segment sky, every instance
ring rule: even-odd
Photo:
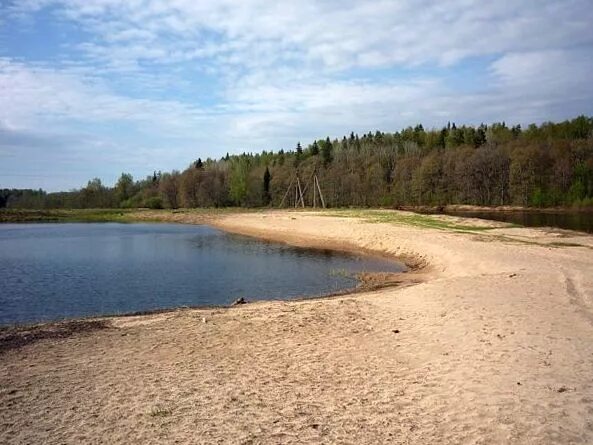
[[[42,188],[49,191],[77,189],[96,176],[109,186],[125,171],[140,179],[156,170],[184,170],[195,158],[216,158],[235,153],[293,149],[299,141],[305,146],[314,139],[379,130],[392,132],[421,122],[427,129],[448,123],[475,124],[503,121],[525,125],[593,114],[593,6],[590,0],[523,0],[519,1],[425,0],[358,1],[354,0],[293,1],[239,0],[0,0],[0,188]]]

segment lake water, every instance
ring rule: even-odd
[[[258,241],[250,238],[228,234],[206,226],[163,224],[8,224],[0,225],[0,325],[51,320],[101,314],[111,314],[188,306],[228,305],[241,296],[248,300],[263,299],[287,299],[304,296],[316,296],[354,287],[357,281],[348,274],[364,271],[400,271],[405,268],[398,263],[376,258],[349,255],[335,252],[303,249]]]
[[[444,213],[455,216],[472,217],[512,223],[528,227],[554,227],[571,230],[593,233],[593,211],[553,211],[548,211],[455,211],[447,211]]]

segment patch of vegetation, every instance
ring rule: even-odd
[[[360,209],[358,210],[333,210],[326,213],[327,216],[350,217],[360,218],[371,223],[385,223],[405,225],[410,225],[412,226],[471,233],[491,230],[502,227],[513,227],[513,225],[503,223],[495,227],[491,227],[484,225],[477,225],[461,224],[445,219],[430,215],[416,214],[382,210],[366,210]]]
[[[145,221],[156,222],[171,221],[170,215],[183,214],[204,217],[216,216],[235,213],[254,212],[263,211],[259,209],[249,209],[232,207],[216,208],[172,209],[141,209],[135,208],[125,209],[121,208],[115,209],[43,209],[39,210],[19,209],[0,209],[0,223],[41,222],[134,222]]]
[[[232,207],[210,207],[208,208],[182,208],[171,210],[165,210],[164,213],[183,214],[210,215],[220,215],[242,213],[253,213],[264,212],[268,209],[262,208],[254,208]]]
[[[264,210],[258,209],[249,209],[230,207],[228,208],[207,208],[177,209],[173,210],[169,209],[150,210],[146,209],[137,209],[126,215],[126,219],[131,222],[173,222],[198,223],[202,222],[207,223],[208,219],[235,213],[260,212]]]
[[[33,222],[93,222],[126,221],[131,211],[127,209],[55,209],[39,210],[17,209],[0,209],[0,223]]]
[[[589,248],[591,247],[582,244],[570,242],[552,242],[547,244],[548,246],[553,247],[558,247],[562,248],[563,247],[585,247]]]
[[[514,237],[503,235],[490,235],[486,236],[480,235],[476,235],[474,238],[475,240],[485,242],[492,242],[497,241],[514,244],[526,245],[543,247],[548,248],[555,248],[578,247],[585,248],[593,250],[593,247],[586,245],[577,243],[569,242],[539,242],[531,240]]]

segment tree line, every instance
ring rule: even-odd
[[[392,133],[376,131],[361,135],[352,133],[333,140],[328,137],[313,141],[304,148],[299,142],[293,150],[266,151],[225,156],[220,159],[198,159],[183,171],[162,172],[156,171],[142,180],[134,180],[131,175],[124,173],[113,187],[104,186],[100,179],[92,179],[81,189],[67,192],[47,193],[41,190],[0,190],[0,207],[21,208],[99,208],[122,207],[178,208],[242,206],[247,207],[290,206],[299,200],[299,189],[294,187],[298,178],[305,203],[311,204],[315,188],[311,179],[316,176],[326,204],[331,207],[469,204],[488,206],[515,205],[540,207],[559,206],[593,206],[593,117],[580,116],[574,119],[556,123],[533,124],[524,129],[519,125],[508,126],[505,122],[476,126],[448,124],[442,128],[426,130],[421,124]]]

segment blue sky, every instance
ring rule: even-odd
[[[43,188],[50,191],[76,189],[95,176],[111,185],[124,170],[139,179],[155,170],[183,169],[198,157],[221,157],[227,152],[291,149],[300,141],[305,144],[316,138],[379,130],[392,131],[418,123],[438,127],[449,121],[474,124],[502,121],[525,124],[593,114],[593,9],[589,0],[536,0],[484,2],[470,0],[322,1],[277,2],[258,0],[228,1],[194,0],[0,0],[0,187]]]

